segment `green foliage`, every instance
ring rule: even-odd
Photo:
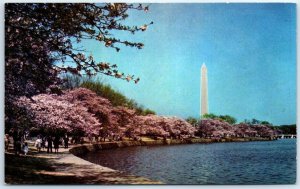
[[[260,124],[260,121],[256,119],[253,118],[251,122],[251,124]]]
[[[227,115],[220,115],[219,118],[220,119],[230,124],[235,124],[236,123],[236,119],[234,117]]]
[[[155,115],[156,114],[155,111],[151,110],[147,108],[147,109],[144,110],[141,115],[151,115],[149,114]]]
[[[202,119],[218,119],[222,121],[224,121],[230,124],[235,124],[237,122],[236,118],[233,117],[228,115],[216,115],[212,113],[208,114],[206,114],[202,116]],[[271,125],[273,124],[267,121],[261,121],[254,118],[249,120],[247,119],[246,119],[242,122],[240,123],[245,123],[251,125],[255,125],[260,124],[269,126],[273,126]]]
[[[246,119],[245,119],[243,123],[246,123],[252,125],[258,124],[267,125],[271,126],[273,124],[267,121],[261,121],[254,118],[250,120]]]
[[[278,130],[282,131],[282,134],[292,134],[296,135],[297,131],[296,126],[296,124],[291,124],[293,125],[286,125],[276,126],[272,126],[272,129]]]
[[[80,85],[80,86],[91,90],[97,93],[97,95],[101,96],[110,100],[111,103],[115,106],[123,106],[126,104],[127,100],[125,96],[118,92],[112,89],[110,85],[105,85],[99,82],[87,81],[83,81]]]
[[[206,114],[202,115],[202,118],[207,119],[214,119],[218,118],[218,116],[212,113],[208,113],[210,114]]]
[[[272,125],[270,122],[266,121],[261,121],[261,124],[266,125]]]
[[[192,117],[188,117],[186,120],[187,122],[194,126],[198,123],[198,120],[196,118]]]
[[[207,119],[218,119],[222,121],[224,121],[230,124],[234,124],[236,123],[236,119],[234,117],[227,115],[218,115],[220,116],[211,113],[210,114],[206,114],[202,116],[202,118]]]

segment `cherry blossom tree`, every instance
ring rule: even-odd
[[[32,116],[35,127],[44,130],[48,133],[54,133],[58,131],[71,132],[81,132],[89,134],[94,134],[98,132],[100,128],[100,124],[94,115],[88,112],[87,108],[84,107],[77,104],[72,104],[68,101],[61,98],[56,95],[41,94],[32,97],[32,99],[25,97],[20,97],[16,103],[18,106],[25,107]]]
[[[120,106],[113,106],[110,101],[97,95],[95,92],[85,88],[75,88],[77,89],[63,91],[61,95],[53,94],[42,94],[36,95],[30,98],[24,96],[20,97],[14,104],[24,115],[23,117],[19,116],[15,124],[24,124],[24,128],[34,128],[44,130],[49,133],[60,131],[74,133],[78,133],[89,136],[99,136],[104,142],[106,138],[113,140],[119,140],[125,137],[137,140],[140,136],[149,136],[155,138],[161,137],[165,139],[169,137],[172,138],[181,139],[194,137],[195,134],[202,137],[214,137],[218,138],[229,137],[253,137],[257,136],[268,137],[275,135],[275,131],[266,125],[254,125],[243,123],[232,125],[225,121],[218,119],[202,119],[196,127],[184,120],[176,117],[172,117],[153,115],[142,116],[137,114],[135,110]]]
[[[268,126],[267,125],[257,124],[258,125],[253,125],[252,128],[256,131],[259,136],[266,137],[273,137],[276,133],[275,131]]]
[[[73,90],[69,90],[64,93],[64,95],[61,95],[60,98],[64,98],[71,103],[74,104],[81,106],[86,107],[88,112],[94,114],[101,124],[101,127],[99,131],[100,132],[95,135],[99,135],[103,140],[112,134],[110,133],[112,132],[116,132],[118,128],[117,119],[117,117],[112,113],[113,107],[111,103],[106,99],[99,96],[95,93],[88,89],[82,88],[77,88]]]
[[[154,137],[166,137],[170,134],[167,132],[166,132],[161,123],[163,118],[160,116],[152,115],[148,115],[146,116],[137,116],[137,124],[139,128],[138,128],[140,132],[140,135],[142,135]]]
[[[138,136],[136,125],[136,111],[132,109],[127,108],[122,106],[117,106],[112,110],[112,114],[116,117],[115,129],[116,128],[113,132],[113,139],[125,136],[131,138],[136,138],[137,134]]]
[[[193,136],[196,130],[192,125],[185,121],[181,119],[174,117],[169,117],[153,115],[148,115],[146,116],[137,116],[137,123],[139,126],[141,136],[142,135],[157,137],[162,137],[167,138],[165,137],[183,138],[189,136],[189,137]]]
[[[236,136],[241,137],[253,137],[258,136],[257,131],[249,124],[243,123],[238,124],[234,125]]]
[[[109,3],[96,4],[92,3],[7,3],[5,6],[5,115],[6,125],[11,125],[15,123],[18,118],[20,109],[13,104],[19,96],[25,96],[30,97],[37,94],[46,92],[61,93],[59,87],[63,82],[59,76],[63,73],[71,73],[79,76],[84,75],[91,76],[99,73],[128,81],[138,82],[140,78],[136,78],[131,74],[125,74],[118,70],[117,64],[96,60],[92,54],[87,54],[81,42],[86,39],[98,41],[100,45],[113,49],[119,52],[122,47],[134,47],[141,50],[145,45],[140,42],[134,42],[119,38],[113,34],[124,32],[131,34],[139,32],[144,32],[154,22],[150,22],[136,26],[128,26],[124,24],[128,16],[128,10],[134,10],[147,12],[150,8],[141,4]]]
[[[98,135],[103,139],[110,137],[114,140],[121,138],[125,135],[132,138],[136,135],[133,134],[135,123],[135,119],[136,111],[122,106],[114,107],[109,100],[106,99],[99,96],[94,92],[88,89],[84,88],[75,88],[77,89],[65,91],[67,92],[59,98],[66,98],[70,103],[75,104],[86,107],[89,112],[95,115],[101,124],[101,127]]]
[[[136,47],[138,49],[142,49],[144,44],[140,42],[132,42],[116,38],[113,34],[114,31],[121,31],[133,34],[139,31],[145,31],[152,22],[138,26],[128,26],[123,24],[128,16],[128,10],[138,10],[147,12],[150,8],[141,4],[109,3],[98,4],[90,3],[21,3],[9,3],[5,5],[5,47],[6,89],[10,94],[29,95],[44,91],[50,86],[57,83],[57,74],[64,72],[68,72],[79,75],[85,74],[89,76],[100,73],[129,81],[133,80],[138,83],[139,78],[135,79],[133,75],[126,75],[118,70],[116,64],[111,64],[107,62],[99,62],[91,55],[84,55],[85,48],[78,48],[81,44],[81,40],[91,39],[99,42],[99,45],[103,45],[108,48],[112,48],[119,52],[122,46]]]
[[[198,136],[205,137],[255,137],[259,136],[266,137],[271,137],[275,135],[275,131],[273,130],[269,127],[265,125],[253,125],[245,123],[235,124],[237,125],[232,125],[224,121],[217,119],[202,119],[197,127],[198,129],[196,133]]]
[[[236,133],[234,133],[232,125],[224,121],[222,121],[218,119],[204,119],[200,121],[198,128],[198,132],[197,132],[200,136],[207,137],[219,137],[232,136]]]

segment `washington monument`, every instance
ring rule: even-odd
[[[205,114],[208,114],[208,92],[207,79],[208,81],[207,76],[207,69],[204,63],[203,64],[201,68],[201,103],[200,107],[201,105],[200,111],[201,109],[200,116],[202,116]]]

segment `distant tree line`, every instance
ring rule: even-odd
[[[256,124],[270,125],[274,125],[273,124],[267,121],[261,121],[253,118],[253,119],[250,120],[246,119],[245,118],[244,123],[255,125]]]
[[[278,133],[287,134],[296,134],[296,124],[286,125],[275,126],[271,123],[268,121],[262,121],[254,118],[252,119],[246,119],[242,122],[239,124],[243,124],[242,123],[252,126],[250,125],[265,125],[272,129],[276,131],[278,131]],[[233,125],[237,122],[236,118],[233,117],[228,115],[216,115],[212,113],[208,114],[206,114],[201,117],[201,119],[198,119],[193,117],[189,117],[185,120],[189,123],[194,126],[196,126],[199,124],[200,120],[209,119],[222,121]]]
[[[208,114],[206,114],[201,117],[201,119],[212,119],[217,120],[224,121],[230,124],[235,124],[237,120],[233,117],[228,115],[216,115],[212,113]],[[188,122],[193,125],[196,125],[197,124],[199,120],[195,118],[191,117],[189,117],[185,120]]]
[[[291,124],[293,125],[287,125],[273,126],[271,127],[275,130],[279,130],[283,133],[281,134],[293,134],[295,135],[297,133],[296,124]]]
[[[209,114],[205,114],[201,117],[204,119],[207,118],[205,119],[209,118],[212,119],[216,119],[227,122],[227,123],[231,124],[235,124],[237,120],[233,117],[228,115],[218,115],[220,116],[211,113]]]

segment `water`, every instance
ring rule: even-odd
[[[224,143],[179,145],[163,146],[132,147],[107,150],[86,154],[83,158],[91,162],[136,175],[145,177],[161,181],[167,184],[292,184],[296,182],[296,139],[281,139],[283,140],[260,142],[244,142]]]

